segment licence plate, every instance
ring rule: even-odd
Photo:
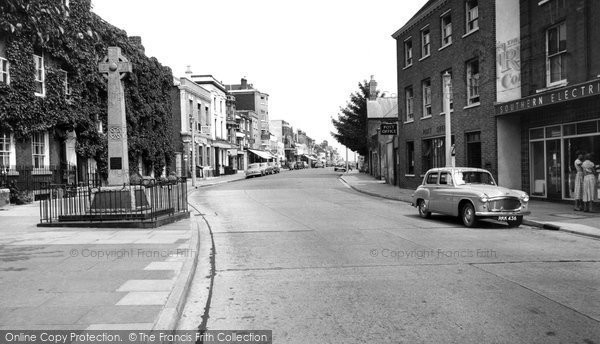
[[[497,219],[499,221],[515,221],[517,220],[517,216],[498,216]]]

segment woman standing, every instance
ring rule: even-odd
[[[584,206],[582,198],[583,198],[583,188],[584,172],[582,166],[583,161],[584,157],[583,154],[579,153],[577,158],[574,163],[575,171],[576,169],[576,175],[574,185],[574,192],[575,206],[574,211],[580,211],[584,210]]]
[[[582,168],[584,173],[583,186],[583,192],[582,199],[584,203],[584,211],[588,212],[592,211],[592,202],[597,200],[596,180],[595,173],[595,164],[591,160],[591,154],[589,153],[585,155],[585,160],[582,164]]]

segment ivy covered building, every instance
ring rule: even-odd
[[[161,65],[156,59],[147,57],[139,37],[128,37],[126,32],[111,25],[92,12],[90,0],[72,0],[67,2],[56,0],[8,0],[0,2],[0,179],[5,183],[12,180],[23,186],[39,188],[40,183],[77,183],[90,181],[90,176],[98,176],[101,181],[107,174],[107,139],[105,135],[107,120],[107,82],[98,71],[98,64],[106,54],[108,46],[118,46],[133,65],[133,72],[124,81],[128,134],[130,171],[157,176],[166,173],[173,155],[171,127],[172,118],[170,93],[173,77],[170,69]]]

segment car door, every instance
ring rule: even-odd
[[[439,187],[438,182],[439,172],[435,171],[436,172],[430,172],[426,177],[425,182],[425,186],[428,190],[429,196],[428,207],[429,211],[434,212],[438,212],[439,210],[438,206],[439,202],[437,198],[438,196],[438,189]]]
[[[439,178],[438,187],[436,190],[436,206],[441,213],[451,214],[454,207],[454,186],[452,180],[451,173],[448,171],[441,171]]]

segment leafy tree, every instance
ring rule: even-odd
[[[350,99],[345,108],[340,108],[340,112],[337,119],[331,118],[337,133],[331,132],[331,135],[341,144],[358,153],[363,156],[367,156],[368,151],[367,130],[367,101],[370,95],[369,84],[365,79],[363,82],[358,84],[359,90],[350,95]]]

